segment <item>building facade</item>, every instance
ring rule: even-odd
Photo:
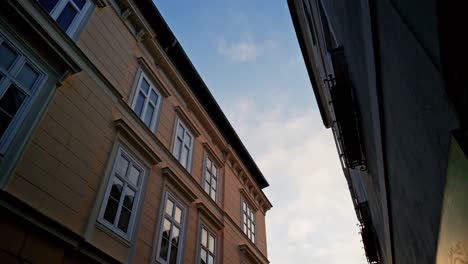
[[[208,263],[268,263],[265,219],[266,213],[272,206],[262,190],[268,183],[244,146],[151,0],[6,0],[0,9],[0,222],[0,258],[3,263]]]
[[[443,1],[401,1],[397,0],[367,1],[287,0],[301,49],[324,125],[332,130],[343,169],[360,224],[362,239],[369,263],[468,263],[468,211],[466,207],[468,182],[466,117],[468,80],[466,41],[460,34],[452,34],[450,30],[465,24],[462,13],[467,8],[462,4],[449,4]]]

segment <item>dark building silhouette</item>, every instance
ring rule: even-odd
[[[333,131],[344,174],[347,180],[361,229],[362,239],[369,263],[468,263],[468,194],[468,169],[466,155],[467,83],[467,42],[461,34],[453,34],[452,29],[464,27],[463,5],[438,1],[408,1],[396,0],[368,1],[288,0],[289,7],[298,39],[324,125]]]

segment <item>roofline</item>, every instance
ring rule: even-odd
[[[295,30],[296,34],[306,67],[309,77],[316,99],[320,114],[321,114],[322,122],[327,129],[329,126],[326,118],[325,109],[320,99],[321,98],[318,86],[316,82],[315,75],[310,60],[307,58],[311,58],[307,50],[307,47],[305,41],[304,36],[301,29],[297,12],[297,9],[294,0],[288,0],[288,5],[292,20]]]
[[[268,182],[247,150],[227,118],[216,101],[190,60],[182,47],[155,5],[151,0],[139,0],[134,2],[148,23],[157,35],[156,39],[188,85],[210,117],[231,146],[239,156],[242,161],[261,189],[269,186]]]

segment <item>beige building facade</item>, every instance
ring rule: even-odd
[[[0,258],[9,263],[268,263],[265,218],[267,212],[272,206],[262,190],[268,183],[245,148],[151,0],[14,0],[3,2],[0,11],[0,209]]]

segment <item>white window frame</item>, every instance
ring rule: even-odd
[[[15,44],[12,40],[0,32],[0,45],[5,43],[19,55],[8,70],[0,70],[0,73],[4,76],[0,81],[0,98],[2,98],[4,94],[8,89],[11,84],[13,84],[20,90],[27,95],[27,96],[13,118],[9,125],[0,139],[0,154],[5,154],[6,151],[17,131],[23,122],[30,109],[31,105],[35,99],[36,96],[48,77],[44,70],[35,62],[32,59],[20,46]],[[22,86],[16,79],[17,75],[26,63],[34,69],[39,75],[32,87],[29,89]]]
[[[65,32],[66,32],[66,34],[73,38],[80,27],[81,24],[93,5],[92,0],[85,0],[86,2],[83,7],[77,14]],[[49,13],[53,20],[56,21],[61,13],[68,3],[69,3],[74,6],[74,8],[78,9],[78,8],[75,3],[71,0],[58,0],[58,1],[51,11]]]
[[[256,238],[256,225],[257,227],[256,220],[256,211],[254,211],[245,198],[241,198],[241,228],[244,234],[255,244]],[[248,220],[250,219],[250,226],[248,225],[249,221],[245,222],[244,217]],[[248,215],[249,211],[251,214]]]
[[[168,264],[170,260],[171,251],[171,247],[172,231],[175,225],[179,230],[179,237],[177,257],[177,264],[182,263],[184,242],[185,237],[186,219],[186,213],[187,209],[182,203],[178,201],[172,193],[166,192],[164,196],[162,211],[162,214],[160,218],[160,222],[158,240],[156,254],[156,259],[159,263],[164,264]],[[169,220],[171,222],[170,233],[169,247],[167,252],[168,260],[165,260],[160,257],[162,243],[163,233],[163,227],[165,219]],[[167,200],[170,200],[173,204],[173,210],[175,211],[176,206],[181,208],[181,219],[179,224],[173,219],[172,215],[168,215],[166,211]]]
[[[174,131],[172,153],[185,169],[190,172],[191,170],[192,163],[193,149],[195,139],[193,135],[190,131],[188,127],[184,124],[180,118],[177,118],[176,125]],[[188,147],[189,149],[187,156],[187,162],[185,166],[182,163],[182,148],[184,147]],[[191,137],[191,140],[190,145],[187,146],[185,143],[185,138],[187,134]],[[182,127],[184,131],[183,132],[183,138],[178,137],[179,127]],[[177,144],[176,143],[179,138],[182,142],[178,151],[176,148]]]
[[[161,94],[151,80],[147,76],[142,70],[139,76],[135,90],[134,92],[131,106],[133,111],[135,110],[136,103],[140,92],[145,95],[145,99],[142,110],[141,115],[138,117],[144,122],[145,117],[148,104],[154,105],[155,111],[153,117],[148,127],[149,127],[151,131],[155,132],[156,128],[157,121],[159,118],[160,113],[160,109],[162,98]],[[149,85],[149,90],[147,95],[141,88],[141,84],[144,78]],[[149,100],[151,91],[153,91],[157,94],[158,98],[156,104],[154,104]]]
[[[136,218],[137,218],[139,206],[144,180],[146,176],[146,171],[142,165],[131,155],[120,145],[114,159],[111,174],[108,179],[104,196],[102,201],[98,218],[98,222],[127,241],[131,240],[134,228]],[[114,221],[115,223],[111,223],[104,218],[104,215],[110,195],[112,184],[115,178],[117,178],[124,183],[122,189],[121,196]],[[127,187],[135,191],[135,195],[129,223],[127,229],[127,233],[124,232],[117,227],[122,209],[123,203],[124,192]],[[116,176],[116,170],[118,165],[118,161],[122,155],[129,161],[129,169],[132,165],[140,169],[140,178],[136,187],[124,176]]]
[[[217,202],[218,198],[218,194],[219,174],[219,166],[209,154],[205,154],[203,169],[202,186],[205,192],[209,195],[211,199]],[[216,183],[213,190],[213,177],[216,178]],[[213,171],[213,167],[216,168],[216,174],[214,175]],[[208,161],[210,161],[211,165],[209,169],[208,167]],[[213,191],[215,197],[212,196]],[[208,183],[209,180],[209,185]]]
[[[206,251],[207,255],[211,255],[213,258],[213,264],[217,263],[216,259],[217,255],[217,245],[218,243],[216,234],[209,228],[205,225],[204,224],[200,224],[199,233],[198,245],[197,250],[197,259],[196,264],[201,264],[201,253],[202,249]],[[205,247],[202,242],[203,236],[202,232],[205,231],[207,232],[207,244]],[[214,238],[214,248],[212,253],[209,248],[210,244],[210,236]]]

